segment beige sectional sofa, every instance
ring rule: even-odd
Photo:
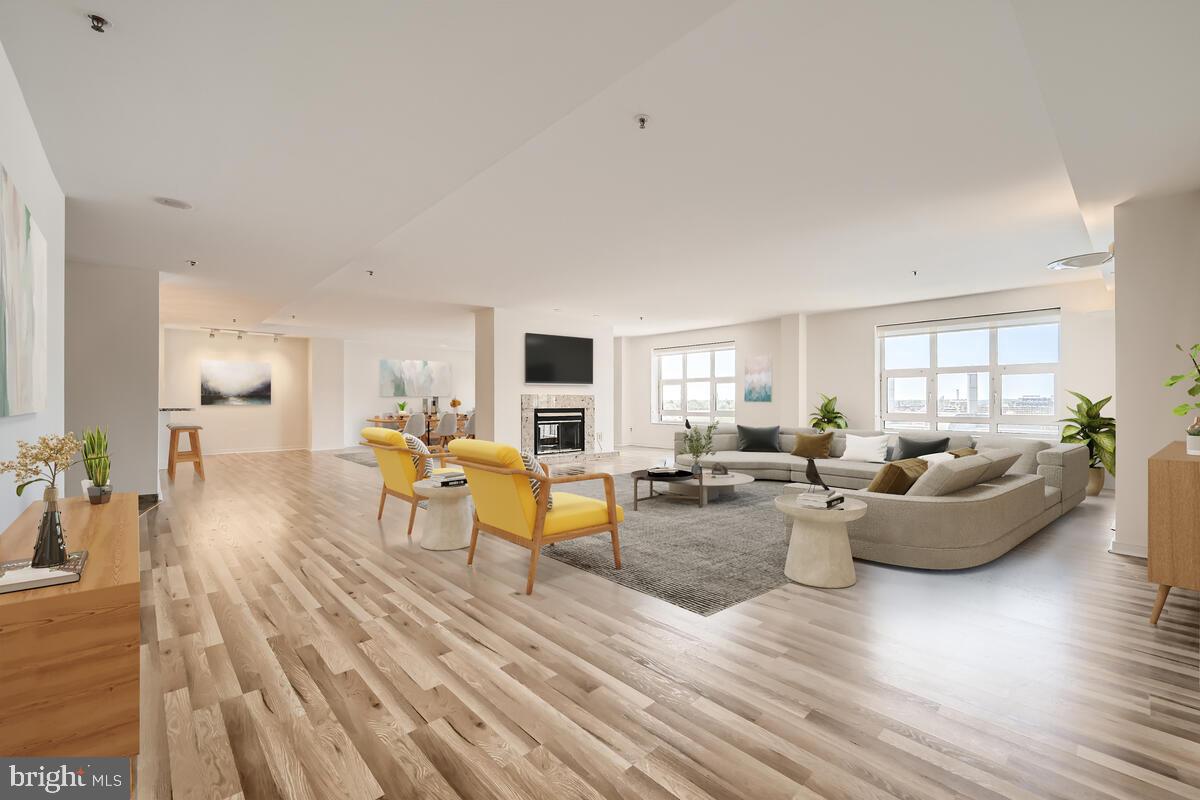
[[[848,526],[853,556],[871,561],[928,569],[961,569],[992,561],[1083,501],[1088,475],[1088,452],[1084,445],[1056,445],[1046,441],[1004,436],[914,432],[903,436],[919,439],[950,437],[950,449],[973,446],[980,454],[934,464],[905,495],[878,494],[864,490],[883,463],[842,460],[846,432],[864,436],[881,436],[881,431],[855,430],[835,432],[829,459],[815,459],[824,481],[869,504],[868,514]],[[804,483],[807,459],[790,455],[797,433],[815,433],[809,428],[781,428],[781,453],[738,452],[736,425],[722,425],[713,436],[717,452],[700,460],[705,467],[718,463],[761,479]],[[683,452],[682,433],[675,436],[676,462],[690,466],[692,457]]]

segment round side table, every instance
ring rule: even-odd
[[[427,479],[414,482],[413,486],[416,493],[428,501],[428,510],[420,543],[421,548],[431,550],[454,550],[469,547],[472,516],[469,485],[443,487]]]
[[[846,524],[863,517],[867,509],[867,503],[849,497],[840,505],[830,510],[801,506],[796,500],[804,495],[783,495],[775,498],[776,508],[793,519],[792,533],[785,566],[785,574],[789,579],[805,585],[823,588],[845,588],[855,584],[856,578]]]

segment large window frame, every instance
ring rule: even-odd
[[[728,341],[667,348],[657,348],[652,351],[652,423],[683,426],[685,418],[696,424],[706,425],[715,418],[722,422],[734,422],[737,403],[736,347],[734,342]],[[679,360],[679,377],[674,377],[675,371],[670,371],[671,377],[664,377],[663,361],[667,358]],[[732,391],[726,408],[719,408],[722,385]],[[706,374],[698,374],[697,363],[703,357],[707,358]],[[678,394],[679,408],[667,408]],[[689,408],[689,404],[699,405],[703,400],[704,408]],[[689,362],[691,362],[693,374],[689,375]],[[718,365],[729,366],[727,372]],[[717,353],[728,354],[719,358]],[[664,392],[671,396],[665,399]]]
[[[1061,434],[1056,408],[1061,401],[1059,373],[1061,362],[1061,316],[1059,308],[1036,311],[944,320],[912,324],[881,326],[876,329],[878,387],[877,414],[882,429],[889,432],[929,431],[1008,435],[1057,440]],[[1003,329],[1055,325],[1055,361],[1001,364],[999,356],[999,339]],[[967,413],[943,413],[939,405],[938,376],[969,375],[987,376],[987,413],[969,413],[970,399]],[[1003,405],[1005,375],[1050,375],[1052,396],[1049,413],[1025,414]],[[938,334],[986,330],[988,342],[988,362],[938,367]],[[886,342],[891,337],[928,335],[929,367],[886,369]],[[889,404],[889,389],[897,378],[922,378],[925,383],[925,410],[901,411]]]

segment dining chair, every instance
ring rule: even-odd
[[[463,438],[471,439],[475,439],[475,413],[472,412],[464,425]]]
[[[423,439],[427,432],[426,414],[422,412],[414,412],[409,417],[404,427],[403,432],[417,437]]]
[[[453,412],[447,412],[441,417],[437,426],[431,435],[431,438],[437,438],[440,444],[444,444],[449,440],[455,438],[457,431],[457,414]]]

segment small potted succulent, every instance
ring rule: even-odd
[[[837,398],[821,394],[822,402],[815,406],[809,421],[811,426],[815,429],[822,432],[833,429],[845,429],[849,426],[845,415],[836,408]]]
[[[1173,408],[1173,413],[1178,416],[1185,416],[1195,410],[1200,410],[1200,403],[1195,399],[1200,397],[1200,342],[1187,349],[1177,344],[1175,348],[1188,356],[1193,367],[1181,374],[1170,376],[1163,384],[1168,388],[1180,383],[1188,384],[1187,393],[1192,399]],[[1186,429],[1186,452],[1190,455],[1200,455],[1200,415]]]
[[[110,481],[111,460],[109,456],[107,430],[103,431],[98,428],[84,431],[83,444],[83,462],[88,478],[85,482],[85,490],[91,504],[101,504],[110,502],[113,490]]]
[[[713,421],[703,429],[693,427],[689,421],[685,419],[684,445],[687,452],[691,455],[693,460],[691,468],[692,473],[696,476],[700,475],[703,469],[700,460],[705,455],[715,453],[713,446],[713,435],[718,425],[718,421]]]

